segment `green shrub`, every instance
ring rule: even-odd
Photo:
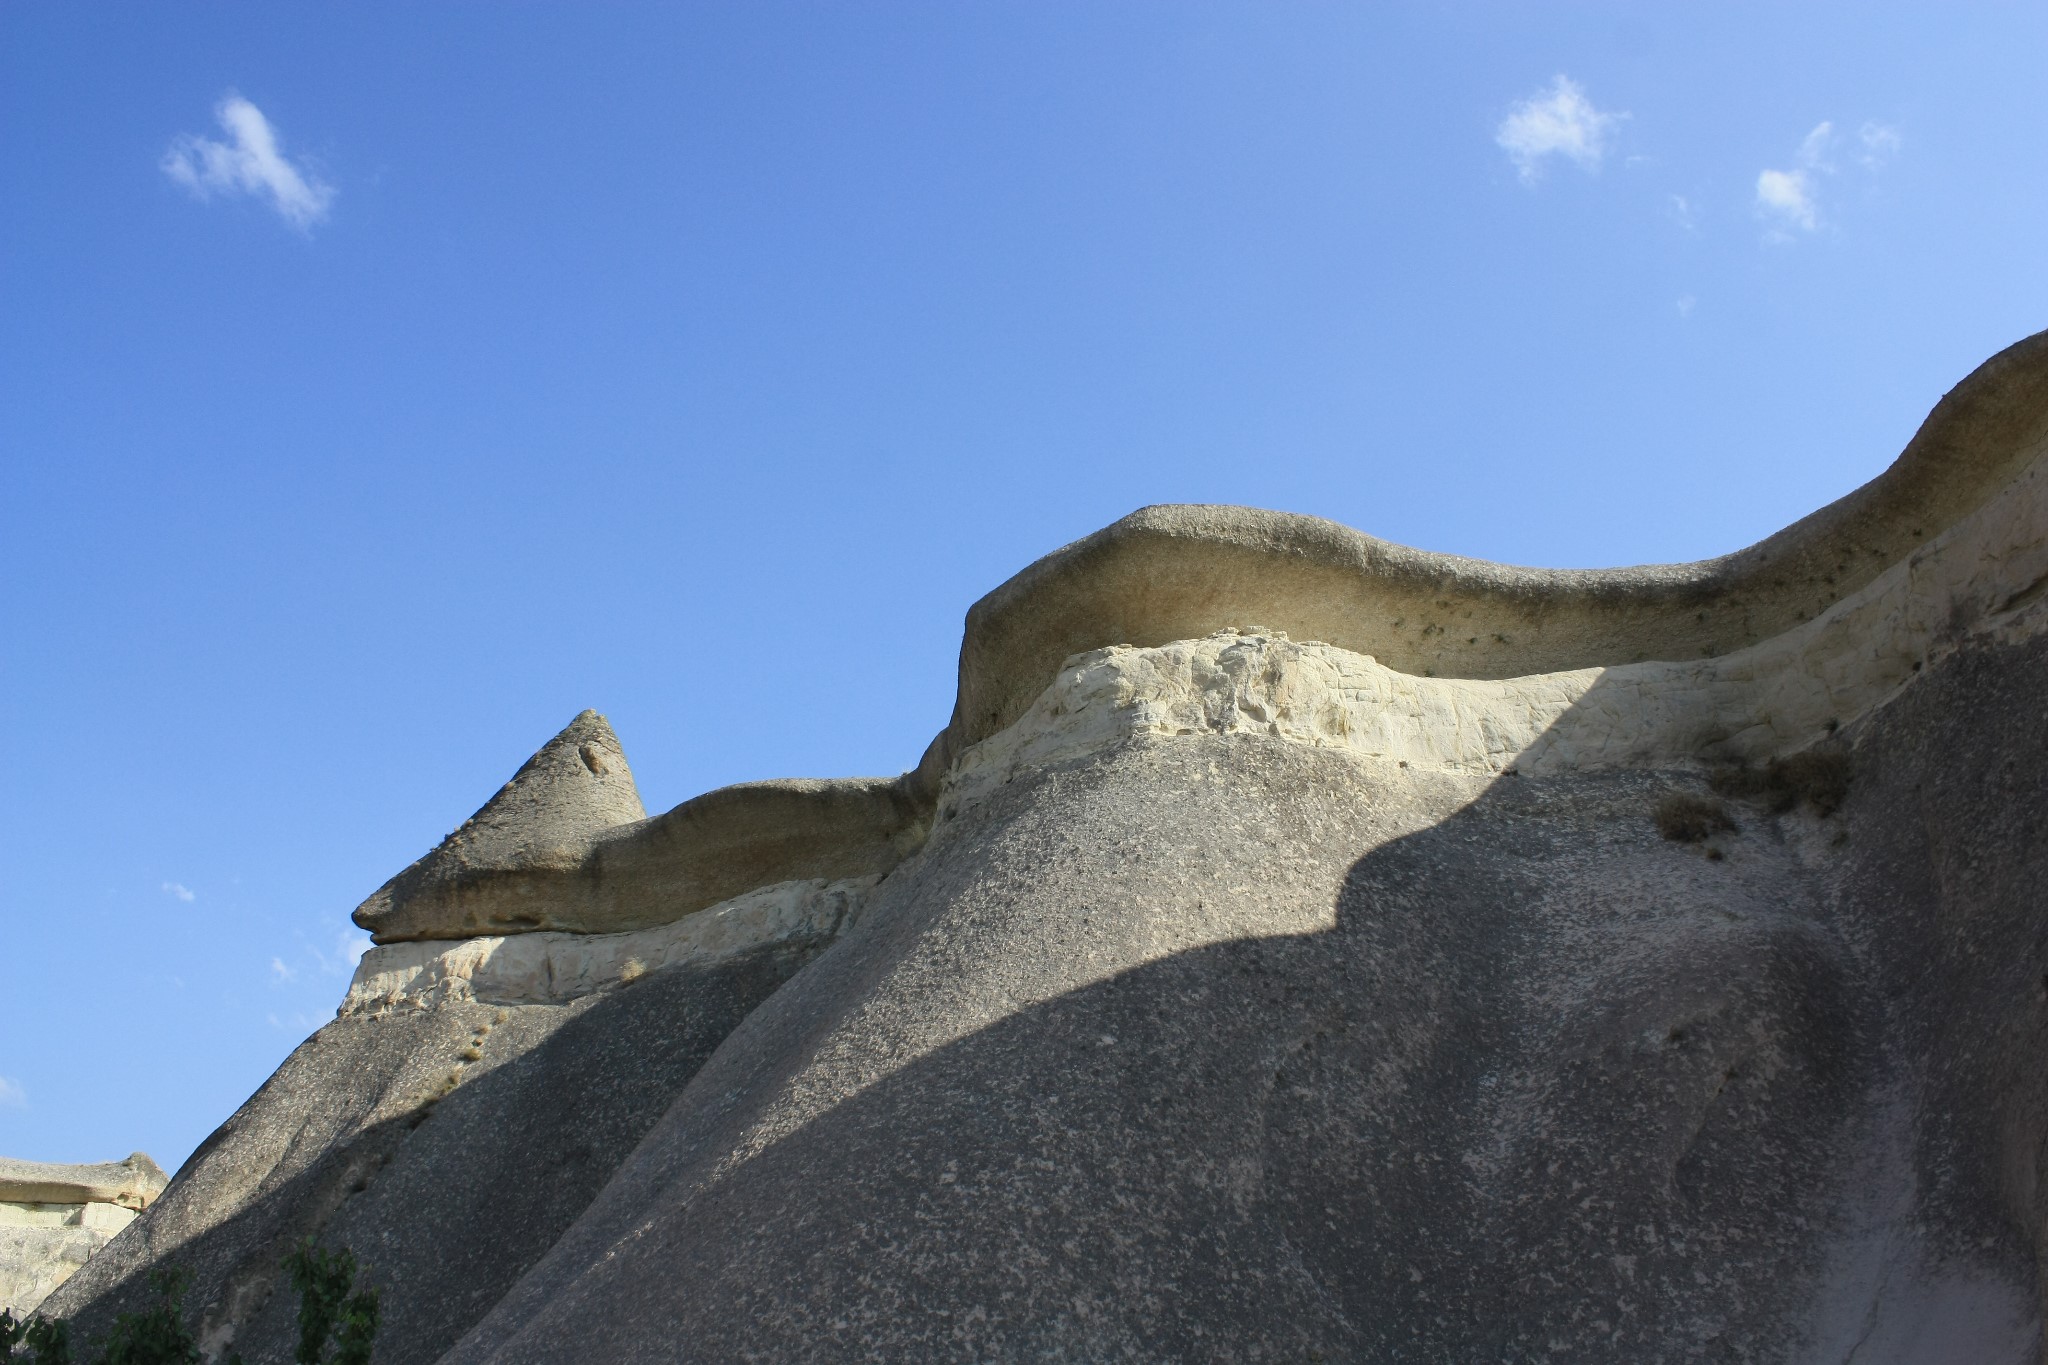
[[[184,1321],[180,1305],[189,1277],[181,1268],[170,1268],[152,1272],[151,1282],[160,1296],[157,1304],[138,1313],[121,1312],[97,1365],[198,1365],[202,1358],[194,1334]],[[239,1356],[230,1358],[239,1365]]]
[[[308,1238],[285,1260],[285,1266],[301,1296],[299,1317],[300,1337],[296,1358],[297,1365],[367,1365],[379,1320],[378,1291],[371,1287],[356,1288],[357,1262],[348,1249],[321,1250]],[[331,1355],[326,1352],[330,1340],[335,1346]]]
[[[71,1365],[67,1325],[62,1321],[33,1316],[17,1320],[9,1310],[0,1309],[0,1362],[33,1361],[37,1365]]]
[[[379,1320],[378,1292],[370,1287],[356,1288],[357,1261],[346,1249],[323,1251],[308,1238],[285,1259],[284,1267],[300,1294],[298,1365],[368,1365]],[[93,1365],[199,1365],[202,1359],[195,1334],[183,1319],[182,1300],[189,1278],[184,1269],[173,1267],[152,1272],[151,1281],[159,1301],[143,1311],[119,1313],[104,1349]],[[34,1315],[21,1320],[0,1309],[0,1365],[73,1365],[67,1323]],[[224,1365],[240,1365],[240,1355],[229,1355]]]
[[[183,1321],[181,1302],[188,1277],[176,1268],[152,1272],[151,1281],[160,1301],[143,1311],[118,1313],[112,1332],[94,1365],[197,1365],[202,1360],[195,1337]],[[0,1361],[55,1365],[72,1365],[68,1323],[38,1316],[16,1321],[10,1313],[0,1312]],[[229,1358],[229,1365],[239,1365],[239,1356]]]

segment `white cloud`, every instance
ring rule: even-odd
[[[1791,169],[1766,169],[1757,176],[1755,205],[1758,213],[1767,222],[1766,241],[1783,242],[1792,240],[1793,230],[1812,234],[1824,224],[1819,192],[1823,177],[1836,177],[1840,169],[1833,154],[1841,141],[1831,120],[1823,120],[1801,140]],[[1867,172],[1877,172],[1902,144],[1896,128],[1868,121],[1859,128],[1853,149],[1854,161]]]
[[[1689,318],[1694,310],[1697,301],[1695,296],[1687,293],[1676,300],[1676,310],[1681,318]]]
[[[232,141],[223,142],[188,134],[175,138],[159,164],[166,175],[203,201],[220,194],[246,194],[265,199],[290,224],[303,232],[326,217],[336,190],[283,156],[276,131],[256,106],[230,91],[216,108],[216,119]]]
[[[1547,158],[1561,155],[1588,171],[1598,170],[1614,127],[1628,114],[1596,110],[1577,83],[1560,74],[1547,89],[1517,104],[1499,126],[1494,139],[1515,164],[1524,182],[1538,180]]]
[[[271,959],[270,968],[274,983],[281,984],[289,982],[295,979],[297,975],[296,971],[283,962],[281,958],[275,956]]]
[[[1807,232],[1816,230],[1819,220],[1808,172],[1804,170],[1784,171],[1766,169],[1759,174],[1756,187],[1756,201],[1759,212],[1781,225],[1788,224]],[[1782,236],[1782,228],[1775,230]]]
[[[190,903],[196,899],[196,893],[179,883],[166,881],[162,885],[162,890],[167,894],[182,902]]]
[[[9,1077],[0,1076],[0,1107],[26,1108],[28,1104],[27,1094],[24,1087],[17,1081]]]
[[[1756,184],[1756,209],[1771,225],[1766,237],[1778,241],[1790,240],[1789,227],[1811,234],[1821,226],[1817,200],[1816,176],[1835,172],[1829,154],[1835,139],[1832,122],[1824,119],[1803,138],[1795,157],[1795,169],[1761,171]]]

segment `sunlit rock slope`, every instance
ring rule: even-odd
[[[303,1235],[354,1248],[385,1292],[379,1362],[1141,1360],[2015,1362],[2039,1360],[2048,1154],[2048,337],[1999,354],[1950,393],[1883,477],[1752,548],[1699,564],[1585,572],[1522,570],[1404,549],[1318,519],[1216,506],[1149,508],[1028,568],[969,612],[954,716],[903,777],[750,783],[645,818],[616,737],[582,715],[464,827],[357,911],[377,939],[341,1009],[179,1172],[165,1195],[46,1305],[99,1331],[165,1261],[190,1267],[210,1349],[285,1361],[293,1329],[276,1262]]]

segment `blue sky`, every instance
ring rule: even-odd
[[[1322,515],[1407,544],[1528,564],[1588,566],[1701,558],[1749,543],[1877,474],[1943,391],[1989,354],[2048,323],[2040,78],[2048,11],[2035,6],[1520,5],[1032,4],[0,6],[0,700],[14,744],[0,792],[0,1154],[43,1160],[183,1159],[339,1001],[358,942],[345,917],[362,897],[457,824],[581,707],[611,716],[653,810],[737,779],[900,771],[945,721],[965,608],[1033,558],[1152,501],[1232,501]]]

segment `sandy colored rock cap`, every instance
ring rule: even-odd
[[[1412,678],[1498,681],[1589,669],[1734,658],[1786,637],[1854,599],[1991,505],[2048,451],[2048,332],[1995,355],[1941,400],[1894,464],[1872,482],[1747,549],[1698,563],[1594,570],[1527,569],[1412,549],[1318,518],[1243,507],[1149,506],[1034,563],[973,605],[966,618],[954,715],[917,765],[898,779],[787,780],[720,788],[647,821],[611,729],[592,711],[582,714],[461,829],[362,903],[354,919],[380,943],[542,931],[617,933],[664,923],[767,884],[882,875],[923,842],[945,777],[966,751],[1017,722],[1071,658],[1109,647],[1157,648],[1249,627],[1345,650]],[[1835,698],[1804,698],[1815,725],[1842,718]]]
[[[137,1152],[120,1162],[89,1164],[43,1163],[0,1157],[0,1200],[28,1203],[107,1203],[138,1210],[148,1207],[169,1183],[167,1175],[146,1153]]]
[[[586,709],[529,759],[489,801],[430,852],[387,881],[355,911],[355,922],[373,930],[387,923],[409,902],[431,900],[511,874],[574,870],[587,857],[592,839],[606,829],[643,820],[646,812],[618,738],[602,715]]]

